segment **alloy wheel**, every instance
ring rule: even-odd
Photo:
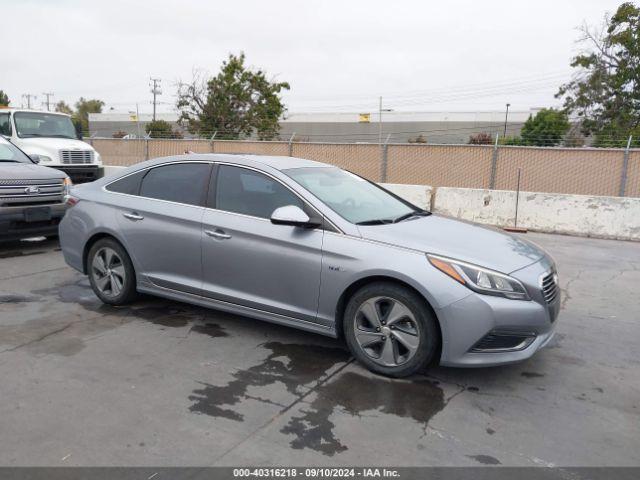
[[[420,330],[414,315],[408,307],[398,300],[388,297],[381,296],[367,299],[360,306],[355,316],[354,332],[357,343],[367,356],[377,363],[386,367],[393,367],[402,365],[409,361],[416,353],[420,344]]]
[[[126,276],[125,267],[122,259],[116,251],[108,247],[103,247],[95,253],[92,263],[92,274],[95,286],[104,295],[111,298],[116,297],[121,293],[124,287]]]

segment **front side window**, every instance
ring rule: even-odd
[[[283,170],[286,174],[318,198],[330,208],[342,217],[352,223],[358,224],[375,223],[388,223],[415,212],[417,209],[391,195],[387,192],[366,180],[351,173],[335,167],[309,167]]]
[[[43,137],[54,138],[65,138],[76,139],[77,137],[74,125],[69,117],[65,115],[59,115],[43,112],[15,112],[14,117],[17,135],[21,138]]]
[[[9,162],[28,163],[32,164],[33,163],[29,157],[16,147],[12,144],[0,138],[0,162]]]
[[[287,188],[279,182],[265,175],[245,168],[221,165],[218,170],[215,201],[215,209],[248,215],[261,218],[269,219],[276,209],[284,206],[293,205],[304,208],[303,201]]]
[[[0,135],[11,136],[12,132],[10,120],[10,115],[7,113],[0,113]]]
[[[202,205],[206,186],[208,183],[211,166],[207,163],[183,163],[156,167],[148,171],[142,181],[140,188],[140,196],[192,205]]]

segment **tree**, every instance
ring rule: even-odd
[[[0,106],[7,106],[10,104],[10,100],[7,94],[2,90],[0,90]]]
[[[627,135],[640,132],[640,9],[630,2],[626,2],[620,5],[613,16],[606,16],[601,29],[594,29],[586,25],[582,25],[580,42],[587,45],[583,51],[572,59],[571,66],[579,70],[573,80],[561,86],[556,96],[564,99],[564,108],[569,113],[574,113],[578,116],[583,134],[595,136],[594,146],[621,146],[625,144]]]
[[[222,64],[220,72],[214,77],[204,81],[199,73],[195,73],[191,84],[179,84],[177,107],[181,113],[181,120],[186,121],[190,132],[210,135],[217,131],[217,138],[228,139],[236,139],[243,135],[249,135],[255,130],[261,140],[273,139],[277,134],[279,129],[278,121],[285,109],[279,94],[291,87],[285,82],[269,81],[264,70],[253,70],[245,66],[245,56],[243,52],[238,56],[231,54]]]
[[[102,113],[102,108],[105,104],[103,101],[95,99],[88,100],[81,97],[75,105],[76,110],[73,116],[73,121],[76,127],[76,129],[79,133],[88,132],[89,128],[88,121],[88,117],[89,113]]]
[[[64,113],[70,115],[74,113],[71,107],[65,102],[61,100],[61,101],[57,102],[55,106],[55,111],[57,112]]]
[[[542,146],[554,146],[560,143],[570,127],[567,115],[565,112],[551,108],[549,109],[542,109],[534,116],[530,116],[524,124],[520,132],[523,145]]]
[[[567,147],[573,148],[584,147],[586,142],[585,138],[582,134],[578,125],[573,124],[567,133],[564,138],[563,145]]]
[[[166,121],[162,120],[156,120],[150,122],[146,124],[145,129],[151,138],[182,138],[182,133],[178,131],[174,131],[170,123]]]
[[[468,144],[477,145],[489,145],[493,144],[493,138],[491,134],[484,132],[479,133],[470,135],[469,139]]]

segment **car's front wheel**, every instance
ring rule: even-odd
[[[90,249],[87,260],[89,281],[95,294],[105,303],[117,306],[127,304],[134,300],[137,295],[135,273],[131,260],[125,249],[116,241],[112,239],[100,239]]]
[[[377,282],[365,286],[355,293],[350,299],[345,310],[343,325],[346,342],[355,358],[372,371],[392,377],[404,377],[421,371],[430,363],[437,351],[439,340],[439,333],[434,316],[421,297],[413,291],[400,285],[384,282]]]

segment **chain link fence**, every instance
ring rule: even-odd
[[[331,164],[354,172],[376,182],[430,185],[436,187],[454,187],[511,190],[516,190],[520,170],[520,189],[524,191],[551,193],[640,197],[640,149],[626,148],[585,148],[529,147],[493,145],[380,144],[365,143],[329,143],[270,141],[242,141],[186,139],[118,139],[93,138],[88,140],[101,155],[105,165],[127,166],[151,158],[189,153],[237,153],[299,157]]]

